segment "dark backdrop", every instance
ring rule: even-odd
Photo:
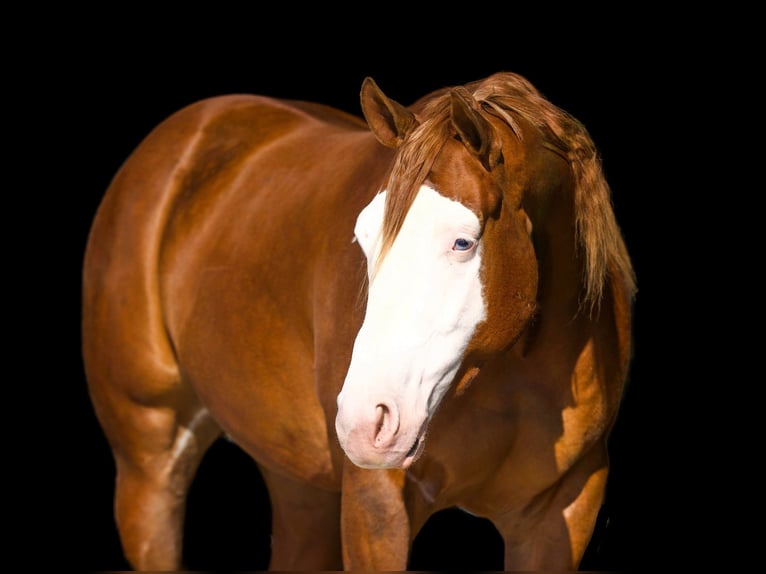
[[[669,404],[677,379],[665,368],[674,337],[665,317],[669,296],[659,288],[666,270],[674,265],[670,233],[658,244],[656,237],[668,218],[654,207],[658,194],[669,194],[662,172],[662,152],[653,133],[662,109],[656,89],[648,88],[667,81],[667,56],[650,49],[665,31],[659,26],[635,41],[617,24],[586,31],[563,26],[554,44],[550,29],[527,30],[523,39],[514,34],[514,25],[478,26],[456,15],[449,25],[399,16],[380,29],[318,26],[308,18],[299,32],[276,20],[236,14],[199,19],[193,24],[151,14],[128,19],[117,13],[88,24],[35,36],[43,57],[19,68],[22,77],[13,93],[31,108],[21,119],[27,139],[18,143],[31,165],[10,167],[24,171],[27,197],[33,217],[36,250],[45,256],[31,265],[45,296],[37,298],[37,316],[29,330],[57,351],[54,359],[35,357],[27,363],[37,372],[32,398],[51,411],[43,448],[32,451],[36,472],[16,473],[24,484],[32,474],[43,483],[27,501],[26,518],[17,525],[26,538],[50,542],[27,556],[31,563],[87,570],[116,570],[128,568],[121,555],[112,514],[114,464],[89,402],[80,358],[79,303],[82,256],[90,223],[110,179],[135,146],[159,122],[177,109],[206,96],[243,92],[323,102],[359,115],[358,93],[363,77],[372,76],[387,94],[406,105],[433,89],[469,82],[503,69],[524,74],[553,102],[583,121],[600,150],[618,217],[637,271],[639,292],[636,304],[634,360],[622,410],[610,441],[612,468],[607,498],[583,565],[585,569],[624,570],[661,563],[676,542],[670,523],[689,522],[672,511],[668,495],[680,481],[678,439]],[[211,449],[191,490],[187,520],[187,564],[194,569],[263,570],[268,560],[269,503],[253,463],[234,446],[221,441]],[[483,520],[449,510],[433,518],[416,540],[412,563],[415,569],[502,569],[502,545],[491,527]]]

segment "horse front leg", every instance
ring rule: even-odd
[[[591,537],[604,497],[608,470],[606,452],[602,445],[597,445],[573,467],[560,480],[522,509],[492,520],[505,540],[505,552],[504,569],[508,571],[557,570],[577,570]]]
[[[261,473],[268,487],[272,513],[272,543],[269,571],[327,571],[339,569],[342,565],[340,537],[340,494],[336,491],[331,492],[290,478],[259,465]]]
[[[403,498],[404,470],[372,470],[359,468],[346,458],[344,465],[341,499],[341,525],[343,564],[345,570],[406,571],[411,540],[410,522]]]

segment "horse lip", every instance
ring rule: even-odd
[[[417,437],[413,443],[410,449],[405,456],[405,458],[409,457],[414,455],[418,445],[420,441],[420,437]]]
[[[424,449],[425,441],[425,437],[427,426],[427,421],[422,426],[409,450],[406,454],[401,464],[401,468],[406,470],[408,468],[421,456]]]

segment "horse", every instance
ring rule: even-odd
[[[637,283],[596,145],[581,121],[549,101],[527,78],[512,72],[499,72],[481,80],[434,90],[407,107],[385,94],[371,76],[361,83],[359,116],[320,103],[247,94],[216,95],[186,105],[153,128],[118,169],[101,200],[89,232],[82,268],[82,352],[89,397],[115,460],[114,516],[124,555],[134,570],[181,569],[186,496],[206,450],[219,438],[229,438],[258,464],[273,512],[269,570],[406,570],[414,537],[435,512],[454,507],[490,521],[502,538],[506,570],[577,569],[591,537],[605,496],[609,466],[607,440],[620,408],[632,357],[631,323]]]

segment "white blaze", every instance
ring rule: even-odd
[[[395,415],[397,439],[391,447],[398,455],[388,454],[389,459],[402,458],[419,437],[456,374],[468,342],[486,313],[479,273],[481,264],[480,223],[476,215],[462,204],[445,197],[424,184],[419,191],[389,252],[375,271],[380,245],[385,191],[377,195],[358,217],[355,234],[368,260],[369,289],[365,319],[355,341],[350,367],[338,400],[339,411],[336,426],[341,443],[351,458],[375,457],[374,448],[386,450],[379,446],[351,444],[364,434],[356,428],[372,419],[376,405],[385,404]]]

